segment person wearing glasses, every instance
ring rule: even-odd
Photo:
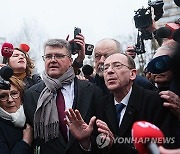
[[[75,74],[72,66],[71,49],[70,43],[68,41],[61,39],[50,39],[45,43],[44,50],[44,54],[43,58],[45,65],[45,70],[42,74],[43,81],[35,85],[30,88],[25,92],[24,101],[24,106],[25,114],[29,123],[34,127],[34,135],[36,146],[36,150],[42,154],[54,154],[65,153],[67,154],[76,153],[80,154],[84,152],[84,150],[90,150],[91,148],[89,136],[86,136],[87,142],[79,138],[74,138],[69,130],[66,125],[65,120],[64,122],[65,115],[64,111],[72,108],[79,110],[83,118],[87,123],[92,122],[91,118],[96,104],[98,103],[101,96],[101,90],[97,87],[89,82],[84,80],[80,80],[75,77]],[[81,46],[83,46],[86,44],[82,41]],[[79,131],[81,132],[79,127]]]
[[[12,68],[14,72],[14,76],[21,80],[26,84],[25,89],[27,89],[33,85],[41,81],[41,78],[39,74],[32,74],[32,72],[34,68],[35,67],[33,62],[31,58],[30,58],[28,53],[27,53],[29,50],[28,46],[29,47],[27,44],[21,44],[19,48],[14,48],[14,50],[12,56],[8,58],[8,65]],[[26,45],[26,46],[26,48],[21,45]],[[25,49],[28,49],[28,51],[25,51]]]
[[[9,81],[10,82],[9,89],[3,90],[5,89],[0,89],[0,153],[3,154],[11,154],[9,153],[18,154],[31,154],[32,152],[31,145],[33,138],[33,130],[31,126],[27,124],[25,124],[26,120],[22,104],[22,100],[24,91],[24,83],[16,78],[17,77],[11,77]],[[3,84],[5,83],[0,83]]]
[[[132,134],[132,127],[135,121],[147,121],[155,125],[160,128],[166,137],[171,137],[175,139],[165,147],[177,148],[175,134],[176,127],[178,123],[177,119],[168,109],[164,108],[162,100],[157,92],[145,89],[134,83],[136,76],[136,72],[135,63],[133,59],[129,56],[125,54],[118,53],[114,53],[107,57],[104,63],[104,68],[103,74],[106,86],[110,90],[110,94],[103,97],[101,101],[97,104],[95,113],[96,119],[97,131],[100,135],[97,136],[96,140],[99,147],[107,152],[111,154],[125,153],[132,154],[136,154],[138,153],[136,149],[133,144]],[[75,110],[70,112],[66,114],[70,122],[66,122],[72,127],[76,127],[77,131],[79,127],[86,126],[84,131],[89,135],[88,133],[92,133],[87,128],[91,126],[91,124],[87,126],[87,122],[86,124],[81,117],[79,112]],[[83,134],[80,134],[82,139],[84,138]],[[73,126],[72,125],[71,121],[73,121]]]

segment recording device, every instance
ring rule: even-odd
[[[146,8],[142,8],[135,11],[134,22],[135,20],[135,26],[138,30],[137,45],[135,45],[136,47],[135,51],[137,54],[141,54],[146,52],[144,46],[145,48],[143,40],[153,39],[153,35],[151,31],[147,29],[152,25],[152,15],[151,6],[154,10],[154,20],[157,21],[162,17],[164,11],[163,10],[163,6],[164,4],[162,0],[157,0],[153,1],[149,0],[148,5],[150,5]]]
[[[162,27],[159,27],[161,28],[157,29],[156,33],[157,37],[162,38],[174,39],[175,41],[180,42],[180,25],[177,21],[177,23],[168,23],[164,25],[166,26]]]
[[[85,44],[85,54],[88,55],[92,55],[92,53],[94,49],[94,45],[90,44]],[[77,52],[78,54],[78,50],[81,50],[81,46],[74,42],[72,44],[71,42],[72,53],[74,56]],[[80,32],[81,34],[81,29],[77,27],[75,27],[74,30],[74,40],[78,34],[79,35]]]
[[[79,49],[80,50],[81,49],[80,45],[74,42],[72,44],[72,53],[73,55],[77,53]],[[76,39],[76,36],[80,34],[78,33],[81,33],[81,29],[77,27],[75,27],[74,30],[74,39]]]
[[[88,55],[92,55],[94,49],[94,45],[90,44],[85,44],[85,54]]]
[[[11,57],[13,53],[14,49],[12,44],[10,43],[5,43],[2,45],[1,52],[1,53],[3,57],[3,64],[6,64],[7,62],[7,58]]]
[[[135,27],[139,29],[138,30],[142,33],[142,39],[145,40],[152,39],[152,33],[148,30],[146,29],[152,25],[152,16],[151,7],[153,7],[154,11],[154,16],[155,14],[154,20],[157,21],[162,17],[163,13],[163,6],[164,4],[162,0],[157,0],[153,2],[149,1],[148,4],[149,5],[148,8],[145,8],[139,9],[136,11],[135,12],[134,20],[135,22]]]
[[[0,89],[6,90],[10,89],[10,87],[9,78],[13,75],[13,71],[11,67],[7,66],[3,66],[0,70]]]
[[[157,144],[160,145],[162,145],[164,140],[164,136],[161,130],[156,126],[155,125],[145,121],[138,121],[134,123],[132,127],[132,136],[134,141],[134,145],[140,154],[150,153],[151,154],[159,154],[159,150]]]

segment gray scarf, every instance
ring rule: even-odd
[[[49,77],[44,70],[42,77],[44,81],[46,86],[41,93],[39,97],[36,110],[34,116],[34,136],[35,138],[39,137],[41,139],[45,139],[45,142],[51,139],[58,137],[59,133],[59,124],[58,113],[56,103],[57,90],[63,86],[71,83],[75,77],[74,71],[72,67],[70,67],[62,76],[57,79]]]

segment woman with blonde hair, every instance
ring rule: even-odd
[[[11,154],[9,153],[18,154],[31,154],[32,152],[31,145],[33,138],[33,131],[32,127],[28,124],[24,124],[26,123],[26,118],[25,116],[23,107],[22,102],[24,90],[24,86],[23,82],[15,77],[11,77],[9,80],[9,83],[1,78],[1,84],[4,84],[4,89],[2,85],[0,91],[0,153],[3,154]],[[9,89],[6,88],[9,87]]]

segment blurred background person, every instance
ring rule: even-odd
[[[146,78],[142,76],[137,74],[136,77],[135,81],[133,82],[135,83],[146,89],[152,90],[156,90],[157,89],[155,85]],[[134,60],[136,56],[135,47],[133,45],[128,45],[126,49],[125,53],[130,56],[131,56]]]
[[[109,91],[106,86],[104,81],[103,72],[103,68],[104,62],[108,55],[112,54],[113,53],[118,53],[122,52],[121,45],[117,40],[113,39],[112,39],[106,38],[108,39],[103,39],[99,41],[96,45],[94,50],[95,66],[95,73],[96,71],[95,78],[95,84],[102,89],[103,93],[104,94],[108,94],[109,92]]]
[[[169,90],[170,88],[170,84],[172,80],[172,57],[174,53],[177,42],[176,42],[172,40],[168,40],[164,42],[161,47],[159,47],[153,57],[153,61],[152,59],[148,64],[148,65],[147,69],[152,73],[154,77],[154,81],[158,89],[158,91]]]
[[[33,138],[33,131],[31,126],[27,124],[24,128],[26,119],[24,114],[24,110],[22,105],[22,101],[24,90],[24,86],[23,82],[19,80],[15,77],[11,77],[9,81],[11,85],[5,85],[8,83],[5,83],[1,78],[0,100],[0,153],[3,154],[11,154],[9,153],[18,154],[32,154],[31,145]],[[9,86],[9,89],[7,89],[7,86]]]

